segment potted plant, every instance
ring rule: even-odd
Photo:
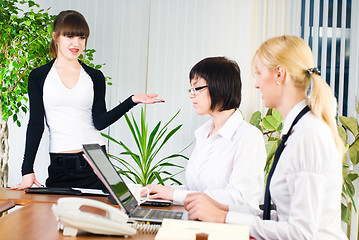
[[[13,121],[19,126],[21,125],[18,115],[21,112],[26,113],[28,108],[26,104],[28,100],[26,96],[27,92],[27,81],[29,73],[32,69],[48,62],[50,59],[48,48],[50,41],[51,33],[49,29],[54,18],[54,16],[48,14],[46,10],[42,9],[37,12],[33,10],[33,6],[40,7],[33,1],[5,0],[1,0],[0,3],[0,63],[0,139],[1,143],[0,154],[0,186],[4,187],[7,183],[9,149],[8,138],[8,119],[12,117]],[[29,11],[22,11],[18,6],[27,3]]]
[[[340,116],[339,120],[342,126],[338,125],[338,130],[346,148],[346,152],[343,159],[343,183],[342,194],[343,202],[341,206],[342,212],[341,218],[343,222],[350,224],[350,215],[351,217],[350,205],[353,205],[355,212],[358,212],[353,198],[355,195],[355,189],[353,182],[358,178],[358,174],[352,171],[346,161],[348,156],[354,168],[359,162],[359,127],[357,119],[353,117]],[[250,123],[258,128],[262,132],[265,137],[266,141],[265,145],[267,154],[267,159],[265,169],[266,177],[271,167],[276,150],[281,141],[280,136],[282,128],[282,123],[283,119],[280,113],[275,109],[269,109],[264,117],[262,118],[260,110],[253,113],[250,120]],[[348,135],[349,133],[353,135],[354,139],[352,143],[348,145]],[[359,101],[356,111],[359,114]]]
[[[158,122],[151,132],[148,128],[146,121],[143,107],[141,110],[141,119],[139,125],[132,113],[132,121],[126,113],[125,117],[126,121],[136,145],[137,151],[132,150],[124,143],[115,139],[108,135],[101,134],[109,140],[119,145],[124,151],[120,152],[118,156],[111,154],[107,154],[110,158],[116,161],[119,165],[115,165],[119,173],[127,177],[131,182],[141,184],[144,186],[152,183],[156,180],[162,185],[169,180],[176,184],[181,185],[182,183],[175,178],[178,174],[184,171],[184,167],[171,162],[172,159],[178,158],[187,159],[189,158],[180,153],[189,147],[188,146],[178,153],[167,156],[160,159],[156,159],[160,151],[172,136],[180,129],[182,125],[180,125],[170,130],[169,131],[168,126],[179,113],[179,111],[163,126],[161,128],[161,121]],[[168,166],[179,170],[175,173],[171,173],[166,170]],[[136,163],[132,166],[131,161],[124,158],[128,156]]]

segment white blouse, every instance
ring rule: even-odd
[[[49,130],[50,142],[49,151],[54,153],[72,150],[82,149],[82,144],[97,143],[101,145],[105,144],[104,140],[99,131],[94,126],[92,118],[92,108],[94,95],[93,82],[90,77],[82,67],[81,69],[79,79],[75,87],[69,89],[63,84],[57,71],[55,65],[53,65],[45,80],[43,92],[43,97],[46,123]]]
[[[213,127],[213,120],[211,119],[195,131],[196,141],[196,145],[188,163],[186,169],[186,178],[187,186],[181,188],[174,191],[173,199],[175,203],[182,204],[186,196],[190,192],[199,191],[204,192],[217,201],[224,204],[247,205],[252,208],[257,209],[259,204],[263,197],[264,181],[264,170],[266,155],[263,136],[257,128],[244,121],[240,112],[237,109],[220,129],[217,133],[209,137],[208,136]]]
[[[250,234],[257,239],[327,239],[347,239],[341,228],[341,201],[342,179],[342,160],[337,150],[331,131],[328,126],[317,118],[311,112],[307,112],[293,128],[292,132],[281,155],[271,181],[270,189],[272,201],[276,206],[276,212],[272,211],[272,220],[262,220],[259,215],[263,213],[258,211],[257,216],[246,214],[242,211],[237,211],[238,207],[230,206],[226,222],[250,225]],[[307,104],[306,99],[296,105],[290,112],[285,121],[282,134],[286,134],[295,118]]]

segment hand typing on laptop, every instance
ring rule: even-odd
[[[150,184],[150,185],[145,186],[150,190],[150,194],[149,199],[161,199],[173,201],[173,197],[174,189],[172,188],[167,186]],[[140,196],[145,196],[145,192],[144,192],[140,194],[142,195]]]

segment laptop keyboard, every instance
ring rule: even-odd
[[[159,210],[147,209],[138,209],[134,215],[132,216],[135,217],[150,219],[161,220],[165,218],[180,219],[182,218],[183,212],[177,211]],[[150,214],[149,212],[150,210]]]

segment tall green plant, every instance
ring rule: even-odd
[[[160,151],[172,136],[180,129],[182,125],[177,126],[171,130],[168,130],[168,126],[179,113],[179,111],[161,128],[161,121],[157,123],[153,130],[149,131],[145,117],[144,110],[142,107],[141,112],[141,120],[139,125],[132,114],[132,122],[126,113],[125,117],[127,124],[132,134],[132,136],[137,148],[137,152],[131,150],[126,144],[121,141],[118,141],[106,134],[101,134],[105,137],[123,148],[125,152],[122,152],[117,156],[110,154],[107,155],[118,162],[120,166],[117,166],[119,173],[125,176],[134,183],[138,183],[144,186],[153,183],[156,178],[158,182],[163,185],[166,181],[170,180],[179,185],[183,184],[174,177],[184,171],[184,167],[169,161],[175,158],[182,158],[187,160],[189,158],[179,153],[167,156],[160,159],[156,159]],[[171,173],[166,170],[165,167],[170,167],[179,169],[179,171],[175,173]],[[134,166],[127,160],[121,157],[123,156],[130,156],[136,165]]]
[[[355,193],[355,188],[353,182],[359,177],[357,173],[349,170],[349,166],[346,162],[347,156],[349,153],[349,158],[353,166],[356,166],[359,162],[359,127],[357,119],[353,117],[340,116],[339,120],[342,126],[338,125],[338,131],[344,143],[347,150],[343,160],[343,175],[342,196],[345,202],[341,204],[341,217],[342,221],[349,224],[351,213],[348,203],[352,203],[356,213],[357,210],[354,199]],[[272,164],[276,150],[281,141],[280,136],[282,128],[282,123],[283,119],[279,112],[275,109],[269,109],[263,119],[260,111],[253,113],[250,120],[250,123],[258,128],[266,138],[266,142],[265,144],[267,155],[267,159],[265,168],[266,176],[267,176]],[[348,144],[348,133],[352,134],[354,138],[352,143]],[[359,114],[359,102],[356,112]]]
[[[342,205],[342,220],[347,223],[350,223],[351,214],[349,202],[353,205],[355,212],[357,212],[357,208],[355,202],[353,198],[355,195],[355,188],[353,182],[359,177],[357,173],[353,172],[345,160],[349,158],[352,165],[354,168],[359,162],[359,128],[357,119],[354,117],[339,116],[339,120],[342,126],[338,126],[338,130],[341,137],[345,145],[346,151],[343,162],[343,181],[342,196],[345,201]],[[349,133],[355,139],[350,143],[348,143],[349,139],[348,137]],[[359,115],[359,101],[357,106],[356,111]]]
[[[28,76],[31,70],[47,62],[50,58],[48,51],[49,41],[51,34],[49,30],[50,24],[55,17],[50,15],[43,9],[35,12],[33,8],[40,6],[33,1],[5,0],[0,0],[0,96],[0,139],[1,143],[0,152],[0,186],[4,187],[7,183],[8,161],[9,154],[8,133],[8,119],[12,117],[12,120],[19,126],[21,125],[18,115],[21,112],[26,113],[28,109],[26,103],[28,100],[26,96],[27,92],[27,82]],[[19,7],[25,8],[26,4],[29,11],[24,11]]]

